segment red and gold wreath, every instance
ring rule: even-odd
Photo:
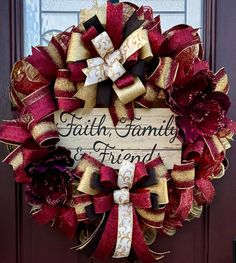
[[[108,257],[121,258],[133,255],[148,263],[154,262],[163,257],[165,253],[157,253],[148,248],[159,235],[174,235],[177,228],[182,227],[183,222],[200,216],[204,205],[212,202],[215,192],[212,180],[220,178],[224,175],[226,166],[225,153],[229,146],[236,128],[236,123],[226,117],[230,104],[227,94],[229,88],[227,76],[223,68],[214,74],[209,68],[208,62],[203,60],[202,46],[198,30],[186,25],[177,25],[163,33],[161,29],[159,16],[154,18],[151,7],[138,7],[131,3],[123,3],[113,4],[109,2],[104,7],[81,10],[80,14],[81,24],[53,37],[48,46],[33,47],[31,55],[19,61],[14,65],[11,76],[10,98],[13,105],[19,112],[18,119],[3,121],[0,127],[0,139],[5,143],[18,146],[3,161],[13,166],[16,181],[25,185],[26,199],[32,207],[32,217],[41,224],[52,223],[72,239],[79,224],[81,242],[75,249],[84,251],[87,255],[103,259]],[[176,115],[176,125],[178,129],[178,137],[182,143],[182,162],[174,165],[173,170],[168,170],[160,156],[147,163],[131,163],[125,160],[118,171],[100,162],[88,154],[83,155],[76,167],[68,149],[57,146],[59,135],[54,120],[54,113],[59,110],[71,112],[81,108],[87,113],[95,106],[108,107],[114,126],[123,118],[132,120],[135,115],[133,106],[148,108],[157,107],[160,100]]]

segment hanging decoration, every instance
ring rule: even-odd
[[[213,180],[222,178],[227,166],[226,151],[230,146],[236,127],[236,123],[226,116],[231,104],[227,95],[229,89],[228,78],[223,68],[214,74],[210,69],[207,61],[203,60],[203,47],[197,30],[187,25],[177,25],[162,33],[160,17],[153,17],[153,10],[147,6],[138,7],[132,3],[108,3],[104,6],[81,10],[80,15],[80,24],[54,36],[47,46],[32,47],[32,54],[17,62],[12,69],[11,78],[10,97],[12,104],[18,111],[18,119],[3,121],[0,125],[0,138],[2,142],[16,147],[3,161],[13,166],[16,181],[23,184],[27,201],[32,206],[31,213],[33,218],[41,224],[50,223],[72,239],[75,235],[78,225],[80,243],[75,249],[83,251],[86,255],[103,260],[111,256],[115,258],[139,258],[142,262],[151,263],[163,258],[165,254],[152,251],[149,246],[161,235],[174,235],[177,229],[182,227],[184,221],[200,217],[204,205],[211,204],[215,194]],[[114,130],[124,120],[131,122],[137,120],[136,108],[144,108],[152,120],[152,109],[168,108],[175,117],[176,135],[181,145],[181,160],[170,167],[163,160],[161,152],[159,156],[152,156],[151,160],[130,162],[125,159],[119,164],[117,169],[85,152],[76,163],[69,149],[58,145],[60,138],[59,129],[54,120],[54,116],[58,111],[72,113],[79,111],[88,117],[94,107],[98,115],[101,108],[108,108]],[[134,138],[129,142],[137,146],[140,142]],[[82,128],[85,123],[78,121]],[[143,136],[143,143],[148,138]]]

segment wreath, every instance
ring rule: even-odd
[[[78,232],[80,243],[75,249],[82,250],[89,256],[104,259],[111,255],[115,258],[138,257],[144,262],[150,263],[162,258],[165,254],[152,251],[149,247],[159,234],[173,236],[184,221],[200,217],[204,205],[212,203],[215,193],[212,181],[223,177],[227,164],[225,154],[230,145],[236,126],[235,122],[226,117],[230,104],[227,94],[229,88],[227,76],[223,68],[214,74],[209,68],[208,62],[203,60],[202,44],[197,30],[187,25],[177,25],[163,33],[161,29],[159,16],[154,18],[151,7],[138,7],[131,3],[121,3],[113,4],[109,2],[102,7],[81,10],[80,17],[81,23],[53,37],[47,46],[32,47],[32,55],[19,61],[14,65],[11,75],[10,100],[19,113],[18,119],[3,121],[0,127],[0,139],[5,143],[16,146],[3,161],[13,166],[16,181],[25,185],[26,200],[32,206],[31,215],[39,224],[46,224],[50,222],[71,239]],[[69,149],[57,146],[59,139],[58,130],[54,122],[54,112],[59,110],[71,112],[81,108],[88,113],[95,106],[108,107],[114,126],[123,118],[131,120],[135,117],[134,106],[146,108],[157,107],[157,100],[162,100],[175,115],[178,137],[182,144],[182,162],[174,165],[173,170],[168,170],[160,156],[147,163],[131,163],[125,160],[118,171],[105,165],[88,154],[83,154],[75,168]]]

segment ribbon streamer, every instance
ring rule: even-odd
[[[135,165],[127,161],[123,161],[119,170],[117,184],[120,190],[115,190],[113,194],[114,201],[118,206],[118,223],[117,238],[115,250],[113,257],[116,258],[122,258],[127,257],[130,253],[131,246],[132,242],[133,224],[133,208],[132,204],[129,199],[129,191],[132,186],[133,182],[134,175]],[[125,237],[124,235],[125,232]]]

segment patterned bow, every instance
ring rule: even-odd
[[[94,256],[103,259],[110,255],[115,247],[114,258],[121,258],[129,256],[132,247],[140,258],[145,262],[155,262],[155,259],[149,250],[143,238],[143,235],[138,218],[138,214],[146,225],[150,226],[161,227],[164,219],[164,210],[159,208],[158,204],[163,205],[168,204],[167,185],[167,174],[162,161],[158,158],[147,164],[139,163],[133,164],[124,160],[121,166],[118,173],[110,167],[106,166],[98,166],[94,160],[85,155],[80,162],[76,170],[77,175],[82,175],[78,188],[80,192],[93,196],[93,203],[95,214],[103,214],[109,211],[109,215],[99,243],[94,253]],[[109,235],[110,240],[109,245],[106,241]]]
[[[147,30],[141,28],[136,30],[131,34],[127,37],[119,49],[115,50],[112,41],[106,31],[103,32],[93,39],[92,40],[93,45],[100,57],[92,58],[87,60],[88,68],[83,69],[83,71],[87,77],[85,82],[85,86],[91,85],[106,80],[108,77],[114,82],[127,72],[123,66],[123,65],[127,59],[137,51],[143,47],[148,41]]]
[[[125,89],[118,88],[115,82],[123,76],[127,72],[123,66],[127,59],[140,49],[144,47],[148,43],[148,39],[147,30],[141,28],[136,30],[126,38],[122,44],[119,49],[115,50],[111,39],[106,31],[103,32],[93,39],[92,38],[92,43],[95,49],[100,56],[100,57],[93,58],[87,59],[87,63],[88,67],[82,70],[86,76],[86,80],[84,86],[90,86],[96,84],[105,80],[109,78],[113,81],[113,88],[122,103],[126,104],[132,101],[138,97],[145,93],[146,89],[138,77],[134,78],[134,83],[126,85]]]

